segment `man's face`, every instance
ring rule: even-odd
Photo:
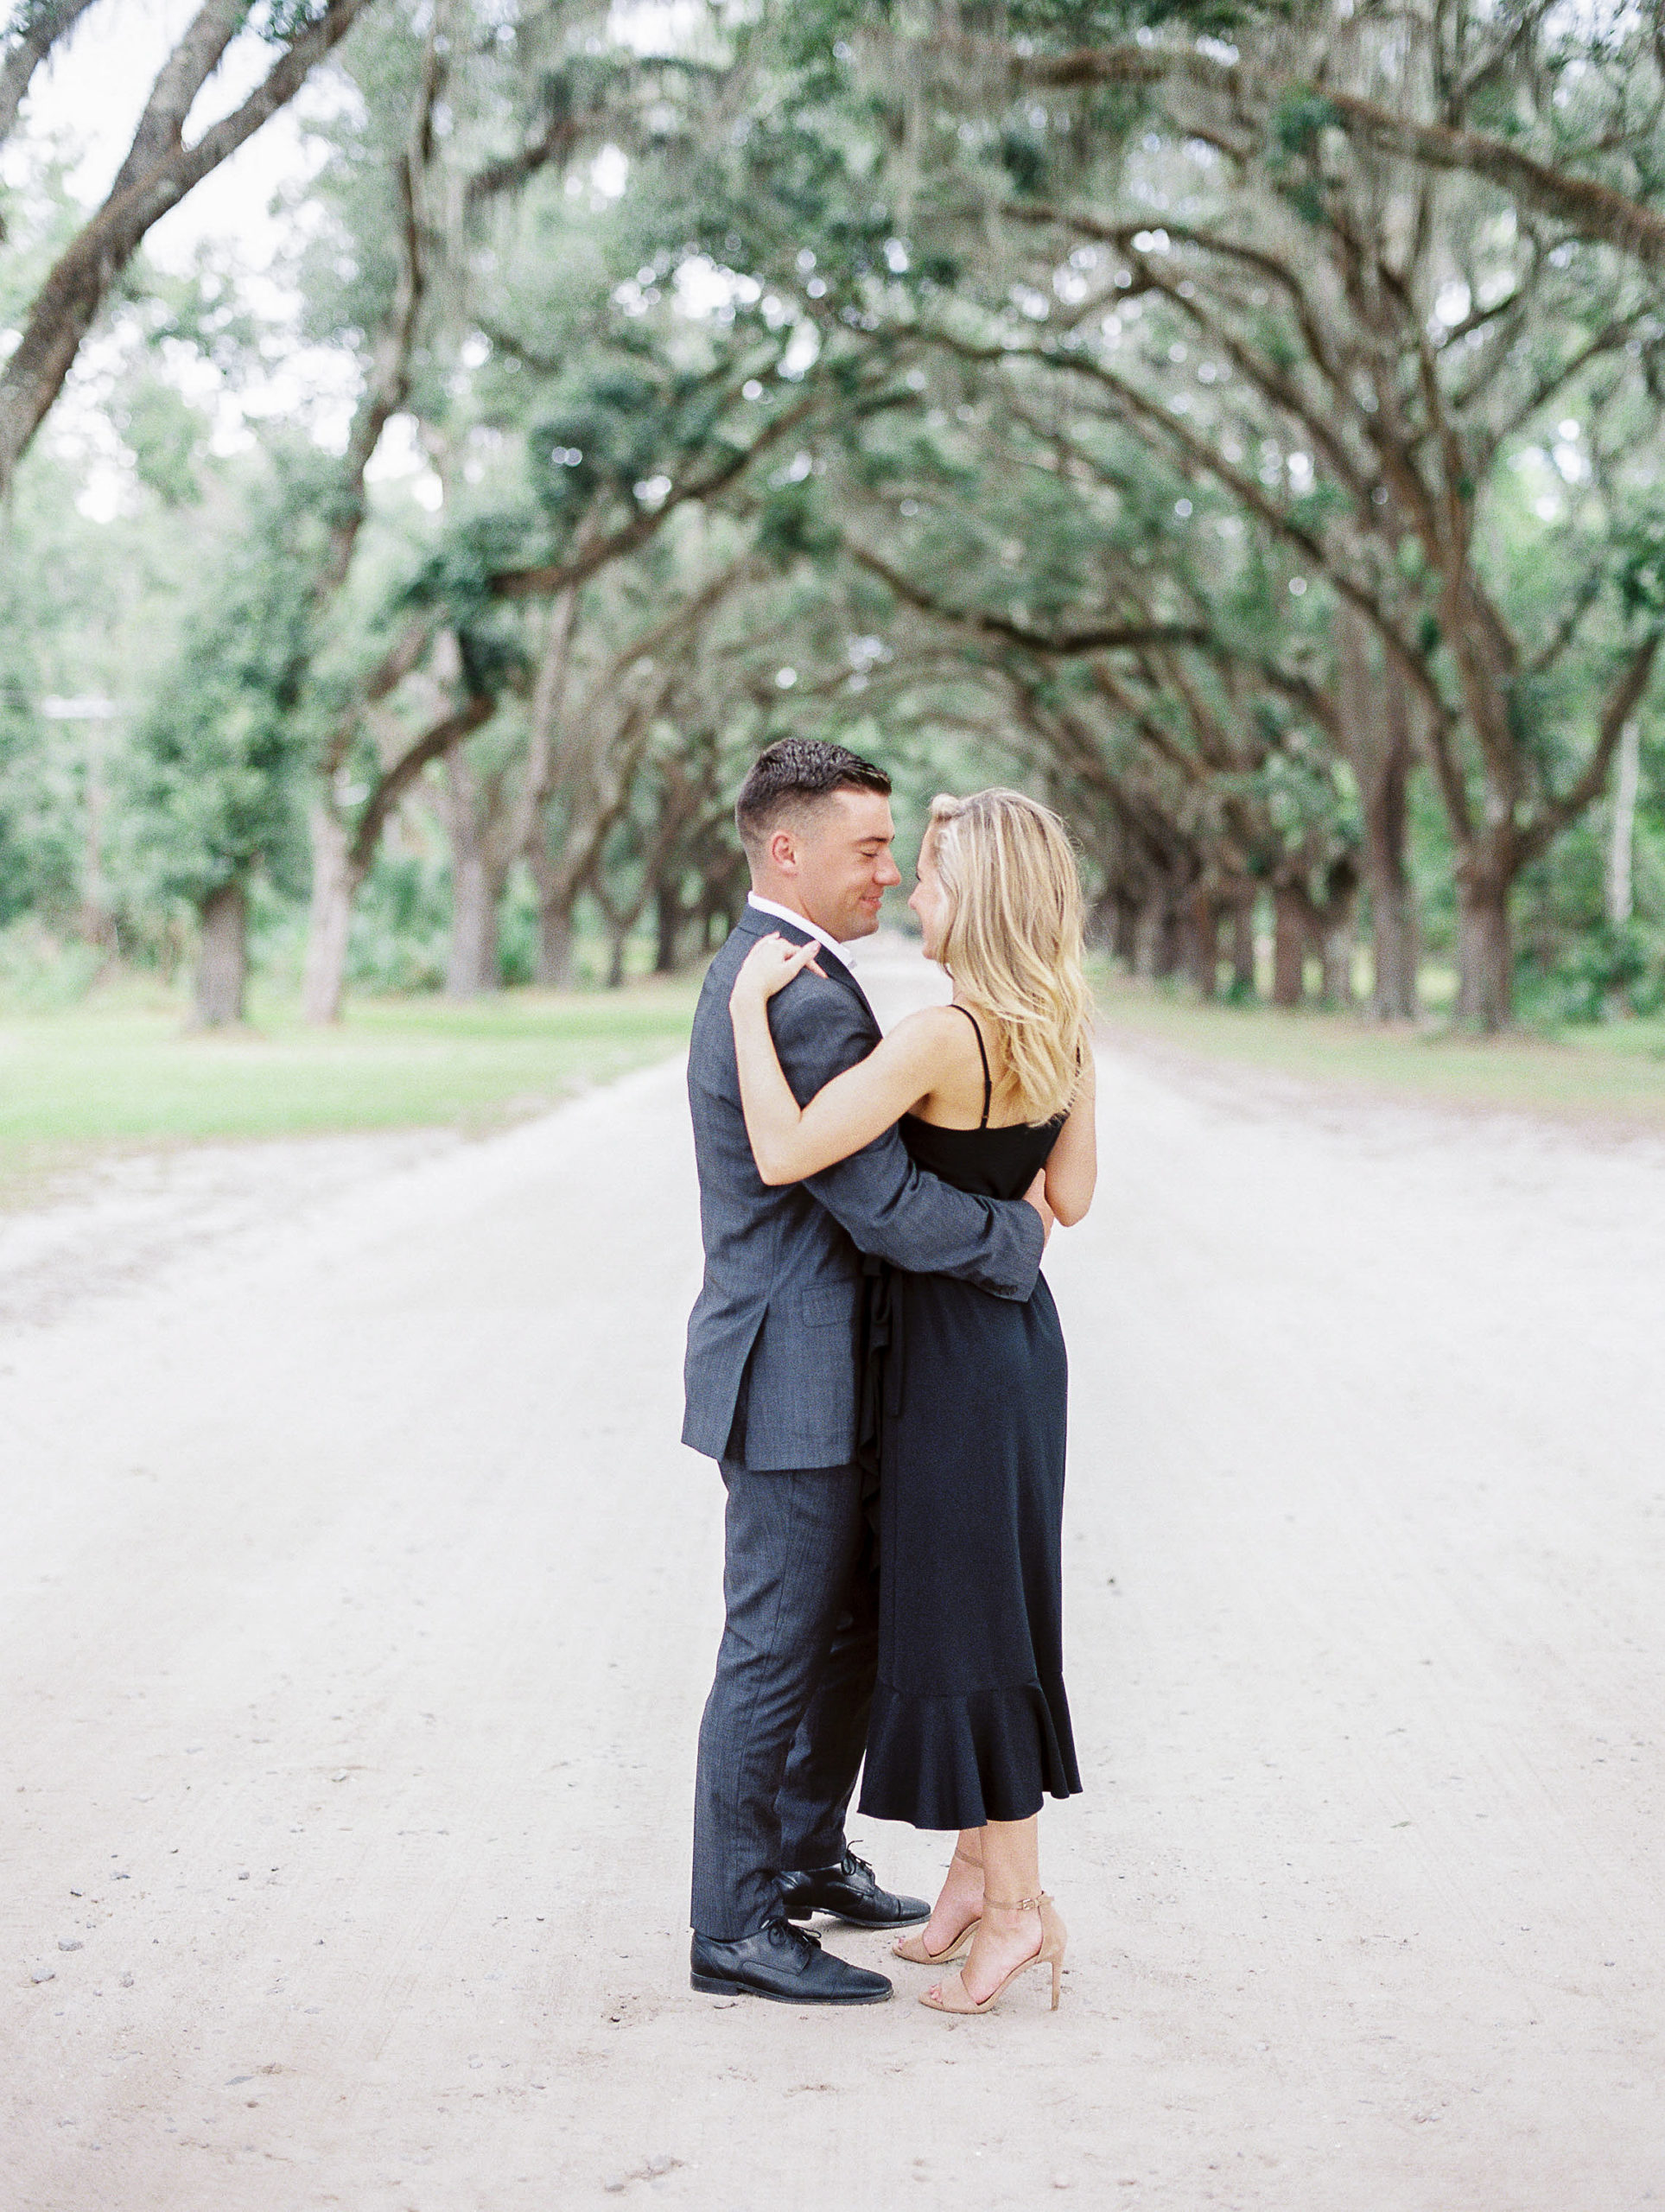
[[[874,791],[849,789],[835,791],[806,812],[800,828],[778,831],[771,840],[771,857],[791,887],[792,902],[831,938],[841,942],[867,936],[877,930],[885,893],[902,880],[890,851],[895,833],[888,798]]]

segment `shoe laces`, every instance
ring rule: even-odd
[[[819,1935],[794,1923],[783,1915],[775,1916],[766,1923],[766,1929],[773,1933],[777,1940],[785,1940],[794,1945],[804,1944],[817,1949],[823,1948]]]

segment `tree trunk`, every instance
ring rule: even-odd
[[[1114,957],[1129,972],[1134,969],[1137,955],[1139,911],[1138,902],[1122,886],[1115,894],[1111,948]]]
[[[1255,899],[1252,891],[1236,900],[1231,914],[1232,996],[1238,1001],[1252,1000],[1257,991],[1255,933]]]
[[[1163,932],[1163,914],[1161,911],[1161,892],[1152,888],[1139,901],[1139,915],[1132,930],[1132,969],[1141,982],[1149,982],[1156,970],[1156,951]]]
[[[1282,1008],[1300,1007],[1305,996],[1305,963],[1308,945],[1309,919],[1307,902],[1297,887],[1279,885],[1273,889],[1274,925],[1273,1003]]]
[[[1088,934],[1090,944],[1108,954],[1113,961],[1131,972],[1135,960],[1140,899],[1131,887],[1122,858],[1119,840],[1111,844],[1105,858],[1105,885],[1094,902]]]
[[[483,859],[477,848],[454,856],[452,926],[444,989],[449,998],[467,999],[493,991],[499,987],[498,939],[498,904]]]
[[[1141,900],[1134,926],[1133,973],[1141,980],[1153,980],[1159,972],[1158,964],[1164,927],[1163,908],[1165,902],[1160,885],[1153,884]]]
[[[308,1024],[330,1025],[340,1019],[354,904],[365,872],[353,861],[347,828],[321,803],[313,808],[309,823],[312,858],[312,878],[302,992],[302,1016]]]
[[[540,838],[534,838],[526,846],[524,855],[533,880],[538,912],[538,942],[535,980],[540,988],[567,991],[573,987],[573,916],[576,893],[552,862]]]
[[[1367,849],[1367,874],[1370,892],[1371,921],[1372,987],[1368,1011],[1377,1020],[1414,1019],[1419,1012],[1417,975],[1419,961],[1419,938],[1410,885],[1402,873],[1385,874],[1375,865],[1376,855]]]
[[[1377,1020],[1413,1019],[1417,1012],[1417,931],[1407,861],[1408,782],[1414,756],[1412,707],[1404,682],[1389,670],[1360,613],[1349,607],[1338,620],[1342,743],[1358,784],[1363,830],[1362,870],[1369,892],[1372,927],[1373,978],[1369,1012]]]
[[[721,946],[731,933],[734,924],[734,916],[721,893],[714,896],[703,896],[698,912],[701,950],[708,953]]]
[[[540,906],[538,945],[536,980],[542,988],[561,990],[571,989],[574,981],[572,907],[553,903]]]
[[[1350,1008],[1353,1002],[1353,981],[1352,976],[1355,937],[1350,905],[1345,914],[1332,920],[1320,933],[1320,951],[1323,976],[1323,999],[1327,1005]]]
[[[1624,725],[1618,748],[1605,880],[1605,910],[1607,921],[1617,929],[1631,920],[1634,902],[1633,872],[1634,829],[1639,784],[1639,724],[1633,719]]]
[[[1186,939],[1187,966],[1193,983],[1204,1001],[1211,1001],[1217,995],[1221,912],[1213,893],[1199,889],[1194,891],[1188,902]]]
[[[1458,1020],[1471,1021],[1489,1033],[1508,1027],[1512,1016],[1513,945],[1509,906],[1509,883],[1494,874],[1469,873],[1459,865],[1458,930],[1458,991],[1456,1011]]]
[[[679,885],[668,880],[658,884],[655,895],[656,942],[655,974],[673,975],[677,969],[681,932],[685,918],[679,893]]]
[[[1369,1012],[1377,1020],[1414,1019],[1417,1013],[1418,932],[1408,863],[1408,795],[1413,754],[1408,706],[1401,683],[1379,685],[1376,702],[1385,742],[1375,747],[1356,747],[1353,760],[1361,788],[1363,874],[1370,896],[1373,972]]]
[[[1325,874],[1323,902],[1313,902],[1309,915],[1309,931],[1318,950],[1321,969],[1321,994],[1325,1004],[1350,1008],[1353,1001],[1353,964],[1359,871],[1351,852],[1344,852],[1331,862]]]
[[[629,927],[614,925],[610,928],[609,959],[607,978],[607,988],[617,989],[622,987],[625,978],[625,955]]]
[[[194,989],[194,1020],[201,1027],[235,1025],[243,1020],[246,974],[247,900],[241,882],[232,882],[213,890],[200,904],[200,942]]]
[[[503,880],[492,865],[487,825],[482,822],[480,784],[461,751],[446,755],[443,816],[452,856],[452,925],[444,989],[448,998],[467,999],[494,991],[499,987],[499,917]]]
[[[1184,949],[1176,899],[1166,879],[1154,878],[1141,905],[1135,931],[1134,969],[1140,977],[1161,980],[1172,976],[1182,963]]]

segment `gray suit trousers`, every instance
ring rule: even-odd
[[[714,1940],[738,1940],[782,1910],[778,1873],[836,1864],[846,1850],[844,1821],[861,1760],[873,1693],[877,1644],[877,1558],[864,1471],[857,1465],[757,1472],[725,1459],[721,1467],[727,1490],[724,1631],[700,1733],[696,1794],[691,1925]]]

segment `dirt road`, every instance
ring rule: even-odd
[[[1073,1933],[1064,2009],[1049,2017],[1037,1981],[993,2019],[947,2024],[906,2000],[842,2018],[693,1998],[685,1986],[686,1831],[694,1736],[718,1628],[719,1486],[677,1443],[681,1330],[699,1264],[679,1071],[651,1071],[492,1143],[394,1164],[358,1185],[295,1212],[189,1252],[8,1332],[0,1357],[5,1799],[5,2212],[541,2212],[627,2202],[746,2212],[1073,2202],[1175,2212],[1601,2212],[1664,2202],[1660,1581],[1665,1546],[1661,1155],[1516,1126],[1333,1103],[1121,1052],[1103,1069],[1102,1200],[1048,1262],[1074,1355],[1068,1656],[1088,1795],[1046,1816],[1046,1872]],[[857,1830],[888,1879],[929,1889],[946,1846],[873,1823]],[[879,1940],[836,1933],[836,1947],[878,1964]]]

